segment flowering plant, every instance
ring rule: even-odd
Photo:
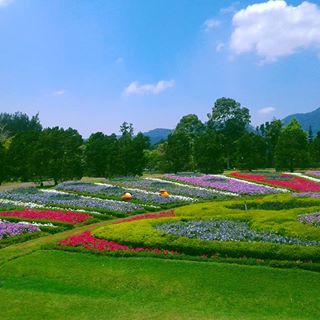
[[[284,179],[285,180],[278,179],[274,179],[270,178],[266,175],[259,175],[251,174],[236,172],[232,172],[230,175],[234,177],[251,181],[259,182],[269,184],[273,186],[282,187],[292,189],[298,191],[320,191],[320,184],[316,183],[317,182],[307,180],[297,176],[293,176],[288,174],[282,174],[281,177],[286,178],[290,178],[290,180]]]

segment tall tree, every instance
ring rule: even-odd
[[[223,156],[223,150],[222,139],[221,135],[216,132],[213,128],[207,126],[206,130],[199,133],[195,140],[194,151],[194,157],[196,168],[202,172],[209,173],[219,173],[223,172],[224,165]]]
[[[265,153],[266,159],[265,166],[269,167],[273,167],[274,165],[274,159],[275,149],[278,142],[278,140],[282,130],[282,125],[283,127],[281,120],[280,120],[275,119],[270,122],[265,122],[267,123],[263,124],[257,129],[257,133],[264,138],[266,146],[266,155]]]
[[[30,181],[34,176],[34,166],[32,162],[33,158],[33,154],[35,149],[38,144],[40,132],[34,131],[27,131],[18,133],[13,137],[9,145],[7,156],[7,165],[8,173],[11,179],[15,180]]]
[[[320,164],[320,132],[318,132],[316,137],[315,138],[310,144],[310,155],[312,166],[318,167]]]
[[[236,150],[236,157],[237,161],[236,164],[238,168],[242,169],[246,169],[250,170],[265,167],[266,159],[266,145],[265,141],[263,137],[252,133],[246,133],[237,141]]]
[[[38,113],[30,118],[26,113],[17,112],[13,114],[5,113],[0,113],[0,137],[9,137],[13,136],[18,133],[22,132],[31,131],[35,131],[40,132],[42,128],[39,118]]]
[[[232,99],[228,98],[221,98],[216,100],[211,112],[208,116],[208,125],[213,127],[216,131],[221,133],[224,138],[224,147],[227,166],[229,168],[234,159],[236,142],[246,131],[247,126],[250,124],[250,118],[249,109],[245,107],[242,107],[240,103]]]
[[[0,141],[0,186],[2,183],[6,178],[6,173],[7,175],[6,168],[6,151],[4,147]]]
[[[308,152],[308,147],[307,134],[296,119],[293,119],[288,126],[283,129],[279,137],[278,142],[276,146],[275,153],[275,165],[277,169],[288,169],[293,172],[295,168],[303,168],[307,166],[309,161]]]
[[[165,158],[168,166],[168,170],[175,172],[175,173],[179,171],[188,170],[190,167],[191,152],[191,148],[190,139],[186,133],[179,131],[169,134],[165,148]]]

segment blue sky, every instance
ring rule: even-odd
[[[204,121],[216,99],[223,96],[232,97],[250,109],[254,125],[276,117],[281,118],[291,113],[311,111],[320,106],[320,6],[311,2],[285,1],[155,0],[47,0],[0,0],[0,112],[22,111],[31,115],[39,112],[42,123],[46,126],[74,127],[86,137],[92,132],[101,131],[108,133],[117,132],[122,121],[132,122],[136,130],[144,131],[159,127],[172,128],[184,114],[195,113]]]

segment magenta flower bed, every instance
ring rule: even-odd
[[[119,244],[119,243],[102,239],[96,238],[92,236],[91,232],[87,231],[79,235],[73,236],[61,241],[58,243],[60,246],[73,247],[81,247],[85,248],[89,250],[101,252],[110,251],[114,251],[137,252],[149,252],[161,254],[161,253],[166,255],[169,254],[179,254],[174,251],[165,250],[154,248],[141,248],[143,247],[135,248],[129,248],[128,246]]]
[[[263,194],[278,193],[279,191],[262,185],[252,184],[222,176],[211,175],[193,176],[168,175],[165,175],[165,178],[176,181],[182,182],[199,186],[213,188],[218,190],[231,192],[241,194]]]
[[[29,224],[14,223],[8,222],[0,222],[0,239],[4,239],[4,238],[16,236],[21,235],[27,233],[31,233],[36,232],[41,230],[36,226]]]
[[[115,221],[113,224],[118,224],[122,223],[129,222],[146,219],[152,219],[168,217],[174,217],[175,215],[174,210],[172,210],[168,211],[159,213],[151,214],[145,214],[127,218]]]
[[[13,217],[34,220],[43,220],[56,221],[70,223],[75,224],[91,219],[91,215],[84,213],[72,212],[56,211],[42,210],[44,211],[36,210],[25,210],[21,211],[14,211],[0,212],[0,217]]]

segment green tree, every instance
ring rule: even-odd
[[[221,98],[217,99],[212,109],[212,112],[208,114],[208,125],[215,129],[215,130],[223,135],[224,139],[224,146],[225,156],[228,169],[233,164],[234,160],[236,142],[246,131],[247,126],[250,124],[250,116],[248,108],[242,107],[240,103],[232,99],[228,98]]]
[[[186,133],[179,131],[169,134],[167,141],[165,145],[165,157],[167,164],[167,170],[175,172],[187,170],[190,168],[191,150],[191,146],[190,139]]]
[[[35,166],[33,162],[34,158],[33,154],[35,149],[38,145],[39,140],[40,136],[40,132],[34,131],[27,131],[18,133],[13,137],[9,145],[7,156],[7,164],[8,174],[11,179],[16,180],[28,181],[32,179],[35,175],[34,168]]]
[[[6,173],[7,175],[6,168],[6,151],[4,147],[0,141],[0,186],[2,183],[6,178]]]
[[[277,169],[288,169],[293,172],[295,168],[303,168],[307,166],[309,161],[308,150],[308,146],[307,133],[302,129],[300,123],[295,119],[293,119],[288,126],[283,129],[279,137],[278,142],[275,149],[275,165]]]
[[[29,131],[35,131],[40,132],[42,129],[39,118],[38,114],[29,118],[29,115],[19,112],[13,114],[5,113],[0,113],[0,138],[7,138],[13,136],[18,133]]]
[[[207,127],[206,130],[198,134],[195,140],[194,151],[194,157],[196,168],[202,172],[209,173],[219,173],[223,172],[224,165],[223,156],[223,150],[222,139],[221,135],[217,133],[213,128]]]
[[[236,157],[237,161],[236,164],[239,169],[245,169],[250,170],[265,167],[266,157],[266,145],[265,141],[263,137],[252,133],[246,133],[237,141],[236,148]]]
[[[310,159],[313,166],[318,167],[320,164],[320,132],[318,132],[316,137],[315,138],[310,144]]]

